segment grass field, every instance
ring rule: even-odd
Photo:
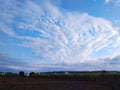
[[[120,90],[120,75],[114,74],[116,75],[111,74],[113,75],[104,74],[106,75],[102,74],[87,74],[69,75],[57,74],[59,75],[43,75],[27,77],[13,76],[0,76],[0,90]]]

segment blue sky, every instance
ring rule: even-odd
[[[18,71],[22,70],[26,71],[33,71],[37,72],[46,71],[62,71],[66,70],[81,71],[85,70],[89,71],[94,70],[120,70],[120,53],[119,55],[120,49],[120,12],[119,14],[120,6],[120,0],[1,0],[0,3],[0,71]]]

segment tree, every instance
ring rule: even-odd
[[[24,76],[24,72],[22,71],[20,71],[19,74],[20,76]]]
[[[29,75],[30,76],[34,75],[35,73],[34,72],[30,72]]]
[[[101,72],[102,74],[106,74],[108,72],[106,70],[102,70]]]

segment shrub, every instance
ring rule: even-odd
[[[19,74],[20,76],[24,76],[24,72],[22,71],[20,71]]]
[[[30,72],[29,75],[30,76],[32,76],[36,74],[34,72]]]

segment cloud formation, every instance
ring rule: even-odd
[[[27,0],[23,1],[15,0],[10,1],[8,0],[3,0],[5,1],[0,1],[0,7],[1,5],[0,12],[0,24],[1,26],[0,31],[4,32],[5,33],[11,37],[22,40],[21,42],[16,44],[23,47],[32,49],[35,56],[42,60],[55,62],[55,64],[58,63],[66,65],[71,65],[79,63],[79,65],[85,65],[85,64],[89,65],[93,65],[92,63],[96,62],[98,61],[97,57],[95,57],[96,53],[103,49],[107,48],[106,51],[108,50],[112,53],[113,48],[118,48],[120,44],[119,39],[119,33],[116,28],[112,26],[111,22],[103,18],[97,17],[92,16],[86,13],[81,13],[65,11],[55,6],[49,1],[43,2],[42,4],[31,1],[27,1]],[[111,0],[106,0],[107,3],[111,2],[109,1]],[[25,33],[20,33],[23,32]]]
[[[109,4],[111,2],[114,6],[119,7],[120,5],[120,0],[104,0],[106,4]]]
[[[63,70],[67,70],[66,65],[60,64],[51,64],[44,62],[33,62],[29,61],[31,62],[24,61],[20,59],[12,58],[6,54],[2,53],[0,53],[0,71],[4,71],[3,72],[7,71],[11,72],[9,71],[13,72],[13,71],[17,72],[22,70],[25,71],[29,72],[34,71],[39,72],[50,71]]]

